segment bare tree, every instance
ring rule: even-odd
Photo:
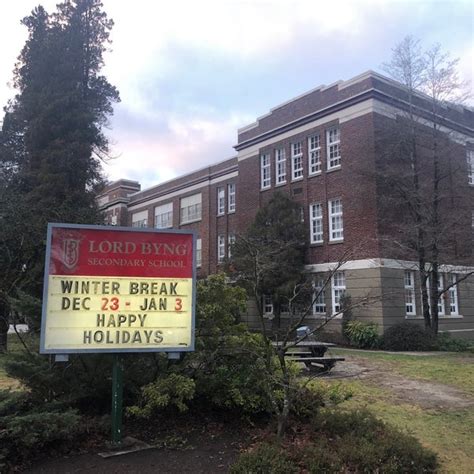
[[[396,126],[379,134],[379,166],[377,171],[380,185],[384,188],[381,214],[385,215],[384,232],[393,247],[398,247],[398,257],[416,259],[422,296],[422,310],[426,328],[437,334],[438,330],[438,300],[454,284],[440,285],[440,265],[449,262],[469,262],[473,252],[465,246],[470,240],[469,229],[466,225],[469,205],[463,155],[466,151],[457,142],[454,131],[449,127],[450,119],[467,95],[463,92],[466,85],[460,81],[457,72],[458,60],[453,60],[437,45],[426,51],[422,51],[419,40],[409,36],[393,49],[392,60],[383,67],[395,79],[404,85],[404,95],[400,98],[406,105],[405,110],[397,113]],[[457,284],[473,273],[469,272],[457,278]]]

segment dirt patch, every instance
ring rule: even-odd
[[[350,378],[366,381],[380,387],[389,389],[395,401],[402,403],[408,403],[415,404],[423,408],[463,409],[474,405],[474,399],[467,394],[456,388],[441,384],[412,378],[395,373],[391,370],[387,370],[390,365],[388,361],[381,362],[350,355],[345,355],[345,361],[337,364],[328,377],[332,379],[343,379]]]
[[[103,473],[138,473],[143,474],[160,472],[173,474],[182,473],[213,473],[228,472],[230,465],[234,463],[241,449],[251,441],[251,436],[240,426],[231,427],[213,422],[199,427],[195,426],[181,427],[173,426],[173,436],[161,436],[154,441],[159,447],[105,459],[100,457],[97,453],[104,450],[103,448],[94,453],[79,455],[64,456],[43,462],[25,472],[34,474]]]

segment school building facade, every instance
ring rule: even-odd
[[[413,254],[403,255],[390,244],[390,227],[386,222],[387,207],[385,182],[377,174],[382,156],[387,157],[388,141],[379,138],[390,134],[409,109],[421,123],[430,121],[429,99],[417,93],[408,104],[407,92],[402,85],[377,73],[370,71],[348,80],[320,87],[276,107],[253,123],[238,130],[236,156],[142,191],[139,182],[123,179],[109,184],[97,199],[108,224],[136,227],[192,229],[197,233],[197,265],[200,278],[218,272],[228,255],[229,244],[249,226],[259,208],[265,204],[276,190],[284,192],[301,205],[302,215],[308,231],[307,271],[314,274],[315,285],[320,284],[322,276],[344,258],[344,263],[333,276],[324,294],[315,302],[309,324],[315,324],[338,310],[341,296],[346,293],[357,299],[369,294],[373,297],[372,304],[353,310],[357,319],[377,322],[382,331],[403,319],[422,323],[420,286]],[[468,107],[445,106],[440,124],[450,144],[449,163],[453,178],[449,186],[453,191],[451,215],[457,215],[455,243],[456,252],[441,266],[440,289],[474,271],[474,110]],[[474,338],[474,274],[445,291],[439,302],[441,331],[449,331],[454,335]],[[246,320],[253,325],[252,308],[250,304]],[[272,311],[271,300],[264,305],[270,319]],[[341,320],[335,320],[330,325],[336,329]]]

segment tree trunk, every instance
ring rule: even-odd
[[[7,347],[8,337],[7,337],[9,326],[9,317],[6,304],[0,302],[0,353],[4,353],[7,351]]]

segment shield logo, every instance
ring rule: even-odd
[[[78,239],[67,238],[63,240],[62,257],[62,262],[68,269],[73,270],[77,264],[79,259],[79,246],[80,240]]]

